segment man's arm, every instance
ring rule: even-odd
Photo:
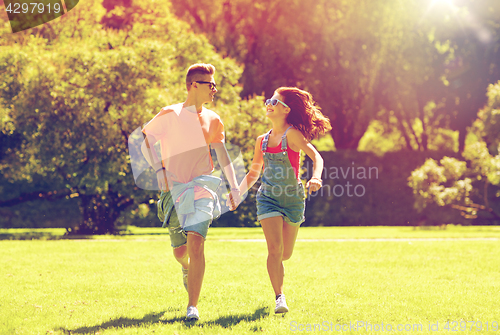
[[[145,126],[142,130],[145,139],[141,146],[141,150],[145,158],[152,168],[157,171],[163,167],[161,159],[157,155],[154,149],[154,145],[158,142],[162,135],[161,135],[164,131],[165,124],[168,123],[167,113],[173,112],[173,109],[167,107],[163,107],[157,115],[149,122]]]
[[[230,160],[229,155],[226,148],[224,143],[213,143],[211,144],[215,151],[220,165],[232,189],[234,188],[238,188],[238,184],[232,162]]]
[[[241,197],[233,165],[230,159],[224,143],[213,143],[211,144],[215,151],[220,165],[230,185],[231,189],[231,193],[230,197],[234,207],[231,209],[235,209],[237,205],[241,202]]]
[[[156,138],[152,135],[145,134],[145,139],[141,146],[141,151],[146,160],[153,169],[155,170],[159,188],[162,190],[166,191],[168,190],[168,186],[166,170],[164,168],[161,160],[156,153],[153,146],[157,142]]]
[[[145,138],[144,141],[141,146],[141,151],[144,157],[151,167],[156,171],[162,168],[162,163],[155,151],[153,147],[154,145],[157,141],[154,136],[149,134],[145,134]]]

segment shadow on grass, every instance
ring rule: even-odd
[[[20,233],[0,233],[0,240],[60,240],[83,239],[92,239],[92,236],[84,235],[58,235],[50,233],[40,232],[22,232]]]
[[[37,231],[35,230],[29,231],[29,229],[22,229],[25,231],[18,232],[12,230],[8,232],[0,232],[0,240],[67,240],[73,240],[94,239],[98,238],[103,235],[83,235],[60,233],[56,233],[49,231]],[[118,233],[115,235],[105,235],[105,239],[114,237],[118,238],[130,236],[145,236],[149,235],[168,236],[168,232],[164,233],[126,233]]]
[[[117,328],[137,328],[154,324],[166,324],[183,323],[185,328],[212,326],[219,326],[223,328],[229,328],[243,322],[250,322],[259,320],[269,315],[268,307],[262,307],[250,314],[241,314],[222,316],[214,320],[200,321],[186,321],[185,316],[179,317],[179,316],[168,318],[165,314],[172,312],[178,312],[181,310],[169,308],[168,312],[150,313],[141,318],[124,318],[122,317],[108,321],[98,325],[73,329],[59,328],[58,331],[62,331],[65,334],[94,334],[100,331]]]
[[[147,235],[156,236],[169,236],[168,231],[166,228],[164,233],[145,232],[143,233],[139,232],[135,232],[131,233],[127,232],[126,233],[118,234],[118,236],[149,236]]]

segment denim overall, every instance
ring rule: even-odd
[[[261,181],[261,185],[257,193],[256,199],[257,203],[257,217],[259,221],[266,218],[282,216],[287,223],[293,226],[298,226],[304,221],[305,199],[304,188],[302,182],[297,180],[295,173],[289,159],[287,148],[287,140],[286,133],[292,127],[289,127],[282,136],[281,143],[281,152],[277,153],[271,153],[267,152],[269,136],[272,129],[266,134],[262,143],[262,149],[264,161],[264,171]]]

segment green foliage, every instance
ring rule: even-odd
[[[467,147],[463,155],[464,159],[465,159],[471,163],[471,172],[478,176],[479,180],[480,179],[485,177],[488,182],[493,185],[500,185],[500,154],[493,156],[489,153],[485,142],[476,142]]]
[[[418,117],[411,124],[411,129],[409,124],[402,126],[399,119],[394,114],[389,117],[387,121],[372,120],[367,130],[361,139],[358,146],[358,151],[363,151],[372,152],[380,156],[387,152],[395,152],[401,150],[411,150],[418,151],[423,150],[421,143],[421,139],[423,135],[423,124]],[[454,131],[446,128],[438,127],[428,127],[426,131],[428,135],[427,149],[433,151],[458,151],[458,131]]]
[[[185,95],[184,76],[188,66],[196,62],[210,62],[217,67],[216,79],[220,88],[212,108],[222,116],[228,141],[241,149],[247,170],[252,157],[255,138],[270,128],[260,103],[279,86],[294,85],[310,90],[334,125],[331,135],[316,142],[324,150],[349,148],[373,152],[380,156],[400,150],[445,150],[462,152],[472,164],[462,178],[471,178],[473,204],[482,201],[489,206],[498,181],[499,110],[498,85],[490,88],[488,107],[479,114],[473,130],[485,143],[463,150],[466,128],[484,102],[484,87],[498,79],[498,17],[500,5],[490,1],[464,0],[455,8],[432,1],[339,1],[315,0],[311,1],[281,0],[277,1],[135,0],[107,1],[90,0],[80,3],[67,14],[50,23],[11,35],[6,15],[0,17],[0,110],[1,130],[0,169],[9,182],[24,183],[21,189],[28,193],[58,191],[78,201],[86,224],[80,226],[81,230],[93,231],[96,222],[112,232],[116,223],[156,222],[154,207],[150,202],[157,194],[136,189],[131,176],[126,147],[126,136],[154,115],[161,106],[182,101]],[[216,225],[255,225],[255,210],[251,194],[235,213],[224,215]],[[324,205],[339,212],[331,222],[364,222],[359,213],[369,212],[375,202],[359,202],[354,212],[329,204]],[[460,193],[453,191],[453,183],[463,179],[449,179],[435,192],[449,191],[448,195],[435,196],[444,203]],[[171,14],[172,10],[190,24],[182,23]],[[427,203],[427,212],[437,202]],[[49,186],[36,183],[44,178]],[[240,101],[240,96],[253,98]],[[408,181],[398,179],[403,186]]]
[[[472,130],[475,134],[476,141],[468,143],[462,155],[465,161],[447,157],[443,158],[439,164],[434,160],[430,159],[426,161],[424,165],[413,171],[409,180],[409,186],[413,188],[416,199],[416,206],[420,211],[429,204],[435,203],[439,206],[450,206],[461,211],[463,216],[467,218],[478,218],[478,212],[485,212],[487,220],[499,220],[500,216],[495,208],[500,192],[496,191],[500,183],[500,155],[498,151],[498,111],[500,91],[500,82],[495,85],[490,85],[488,91],[488,105],[478,114],[478,118],[474,123]],[[488,190],[488,185],[493,185],[493,192]]]
[[[473,172],[478,175],[487,178],[487,182],[497,186],[500,186],[500,93],[500,81],[495,84],[489,85],[487,94],[488,101],[485,107],[479,111],[478,116],[473,125],[472,131],[479,140],[475,143],[471,144],[469,150],[464,151],[464,158],[471,162]]]
[[[372,153],[338,150],[334,152],[321,152],[325,167],[322,175],[323,187],[320,191],[310,196],[306,203],[306,226],[389,225],[409,225],[413,226],[422,225],[439,225],[444,223],[463,224],[467,222],[452,209],[441,209],[437,210],[437,206],[429,206],[419,213],[414,207],[413,190],[407,186],[407,178],[416,167],[422,165],[429,156],[438,160],[450,152],[416,152],[410,151],[388,152],[382,156],[378,156]],[[306,165],[310,174],[311,161],[306,158]]]
[[[215,105],[234,104],[238,99],[239,88],[235,87],[241,71],[233,61],[221,58],[204,38],[189,32],[185,24],[175,19],[162,5],[168,2],[136,2],[144,14],[137,18],[129,31],[105,30],[97,23],[105,12],[96,0],[78,6],[60,20],[40,28],[37,35],[22,34],[9,41],[9,47],[0,49],[0,106],[3,136],[21,135],[20,143],[5,150],[0,169],[9,182],[24,181],[31,182],[36,175],[49,180],[54,190],[68,190],[71,198],[78,198],[84,222],[71,230],[82,233],[116,232],[115,222],[124,210],[137,207],[140,203],[148,203],[157,194],[137,189],[132,178],[127,150],[127,136],[147,121],[163,106],[180,101],[185,97],[185,71],[189,65],[200,61],[213,63],[218,70],[216,77],[222,90]]]
[[[488,99],[487,105],[479,111],[477,120],[473,123],[474,132],[483,139],[489,151],[493,156],[500,152],[500,81],[494,85],[492,83],[488,89],[487,95]]]
[[[405,148],[405,143],[400,131],[393,127],[389,123],[385,123],[378,120],[372,120],[366,131],[360,141],[357,149],[360,151],[372,152],[379,156],[383,156],[386,152],[397,151],[401,150]],[[394,117],[390,119],[392,122],[396,121]]]
[[[356,6],[347,1],[334,2],[321,0],[306,2],[287,0],[273,2],[240,0],[236,1],[183,1],[173,0],[173,9],[199,31],[207,34],[211,42],[222,51],[244,63],[245,69],[242,78],[243,96],[263,93],[269,97],[278,86],[296,85],[312,92],[325,112],[336,123],[332,134],[336,147],[355,149],[377,106],[373,99],[382,63],[387,54],[391,54],[393,44],[380,42],[378,38],[385,29],[391,29],[394,17],[388,10],[391,5],[370,1],[358,2]],[[385,22],[389,27],[381,27],[380,22]]]
[[[257,94],[271,95],[278,86],[295,85],[310,91],[333,122],[332,135],[336,148],[372,150],[378,154],[403,148],[410,150],[454,150],[463,152],[466,130],[485,101],[483,92],[487,84],[500,79],[498,25],[500,6],[487,0],[481,1],[464,0],[458,3],[431,1],[333,1],[319,0],[307,1],[283,0],[270,2],[262,0],[214,1],[172,0],[173,10],[198,31],[204,33],[220,51],[238,59],[246,67],[241,80],[243,87],[242,96]],[[367,137],[360,142],[366,132],[369,139],[380,134],[372,134],[374,120],[384,124],[383,143],[367,143]],[[390,141],[400,134],[395,147],[390,147]]]
[[[77,199],[67,198],[70,192],[63,190],[54,189],[54,186],[50,180],[39,175],[33,175],[31,182],[24,181],[12,182],[0,175],[0,213],[0,227],[13,228],[30,228],[69,227],[78,225],[81,220],[81,214],[78,205]],[[5,204],[8,200],[11,204]]]
[[[332,137],[330,134],[326,134],[316,139],[312,140],[311,143],[318,151],[334,151],[336,150],[334,142]]]
[[[241,149],[244,159],[247,168],[250,167],[253,157],[254,150],[257,137],[268,131],[272,126],[270,120],[266,118],[265,108],[263,102],[265,97],[255,96],[251,100],[244,99],[232,104],[218,104],[217,111],[224,122],[226,133],[226,142],[237,146]]]
[[[417,210],[421,210],[426,207],[427,203],[435,203],[441,206],[449,205],[453,203],[457,203],[467,205],[471,203],[469,196],[472,189],[471,179],[463,177],[466,171],[466,162],[461,161],[450,157],[445,157],[440,160],[440,165],[433,159],[427,159],[425,163],[418,169],[412,172],[409,182],[409,186],[418,191],[418,196],[416,203]],[[443,185],[450,185],[446,187]]]

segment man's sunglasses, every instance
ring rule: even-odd
[[[283,102],[277,99],[267,99],[265,102],[265,106],[269,105],[269,104],[273,106],[276,106],[278,102],[284,105],[284,106],[289,108],[290,107]]]
[[[209,87],[212,91],[215,87],[216,90],[217,86],[216,83],[212,82],[202,81],[194,81],[197,83],[205,84],[209,84]]]

